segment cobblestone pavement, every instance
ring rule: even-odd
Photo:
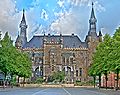
[[[96,88],[95,89],[93,88],[8,88],[4,89],[0,88],[0,95],[120,95],[120,91],[110,90],[100,89],[100,90]]]

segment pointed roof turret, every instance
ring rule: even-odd
[[[21,19],[20,27],[26,27],[27,28],[25,17],[25,10],[23,8],[23,12],[22,21]]]
[[[97,22],[94,12],[94,3],[92,1],[92,7],[91,16],[89,22],[92,23],[96,23]]]
[[[94,37],[92,38],[97,38],[96,28],[96,24],[97,20],[95,16],[94,9],[94,5],[92,1],[92,8],[90,16],[89,25],[89,30],[88,35]]]
[[[99,36],[102,36],[102,32],[100,30],[99,32]]]
[[[91,18],[95,18],[94,9],[93,5],[94,7],[94,3],[92,1],[92,9],[91,14]]]
[[[23,14],[22,21],[25,22],[26,22],[25,19],[25,13],[24,15],[25,11],[23,8]]]

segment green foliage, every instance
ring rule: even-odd
[[[41,77],[40,77],[36,79],[34,83],[36,83],[40,84],[44,82],[44,79]]]
[[[113,42],[112,47],[112,52],[111,52],[109,57],[112,59],[111,62],[112,64],[113,62],[112,66],[112,70],[115,71],[118,69],[120,70],[120,28],[116,29],[116,31],[113,37],[114,44]]]
[[[8,32],[7,32],[4,37],[2,41],[1,40],[2,47],[0,49],[0,70],[4,72],[6,77],[7,73],[8,74],[21,76],[22,77],[30,77],[31,75],[31,66],[32,64],[27,54],[20,51],[15,48],[12,43],[11,39],[8,34]]]
[[[94,85],[94,82],[92,81],[82,82],[78,80],[77,80],[75,85],[80,86],[89,86]]]
[[[17,82],[16,84],[16,75],[14,75],[13,77],[12,75],[11,84],[15,86],[16,86]]]
[[[119,70],[120,70],[120,28],[118,28],[115,33],[113,37],[110,37],[107,33],[104,37],[103,43],[102,41],[97,47],[96,51],[93,56],[93,62],[91,66],[90,65],[89,74],[92,76],[96,76],[103,73],[104,74],[110,71],[114,71],[115,72]]]
[[[57,82],[62,82],[64,80],[65,76],[64,72],[62,71],[57,71],[59,72],[55,72],[50,76],[49,80],[52,82],[52,81]]]

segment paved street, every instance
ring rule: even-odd
[[[117,92],[113,90],[106,90],[108,91],[104,90],[100,90],[91,88],[87,89],[89,88],[15,88],[11,89],[11,88],[4,89],[0,88],[0,95],[120,95],[120,93],[118,90]]]

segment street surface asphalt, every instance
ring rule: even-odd
[[[92,88],[8,88],[4,89],[0,88],[0,95],[120,95],[120,91],[109,90],[105,90],[104,88],[104,90],[100,90]]]

